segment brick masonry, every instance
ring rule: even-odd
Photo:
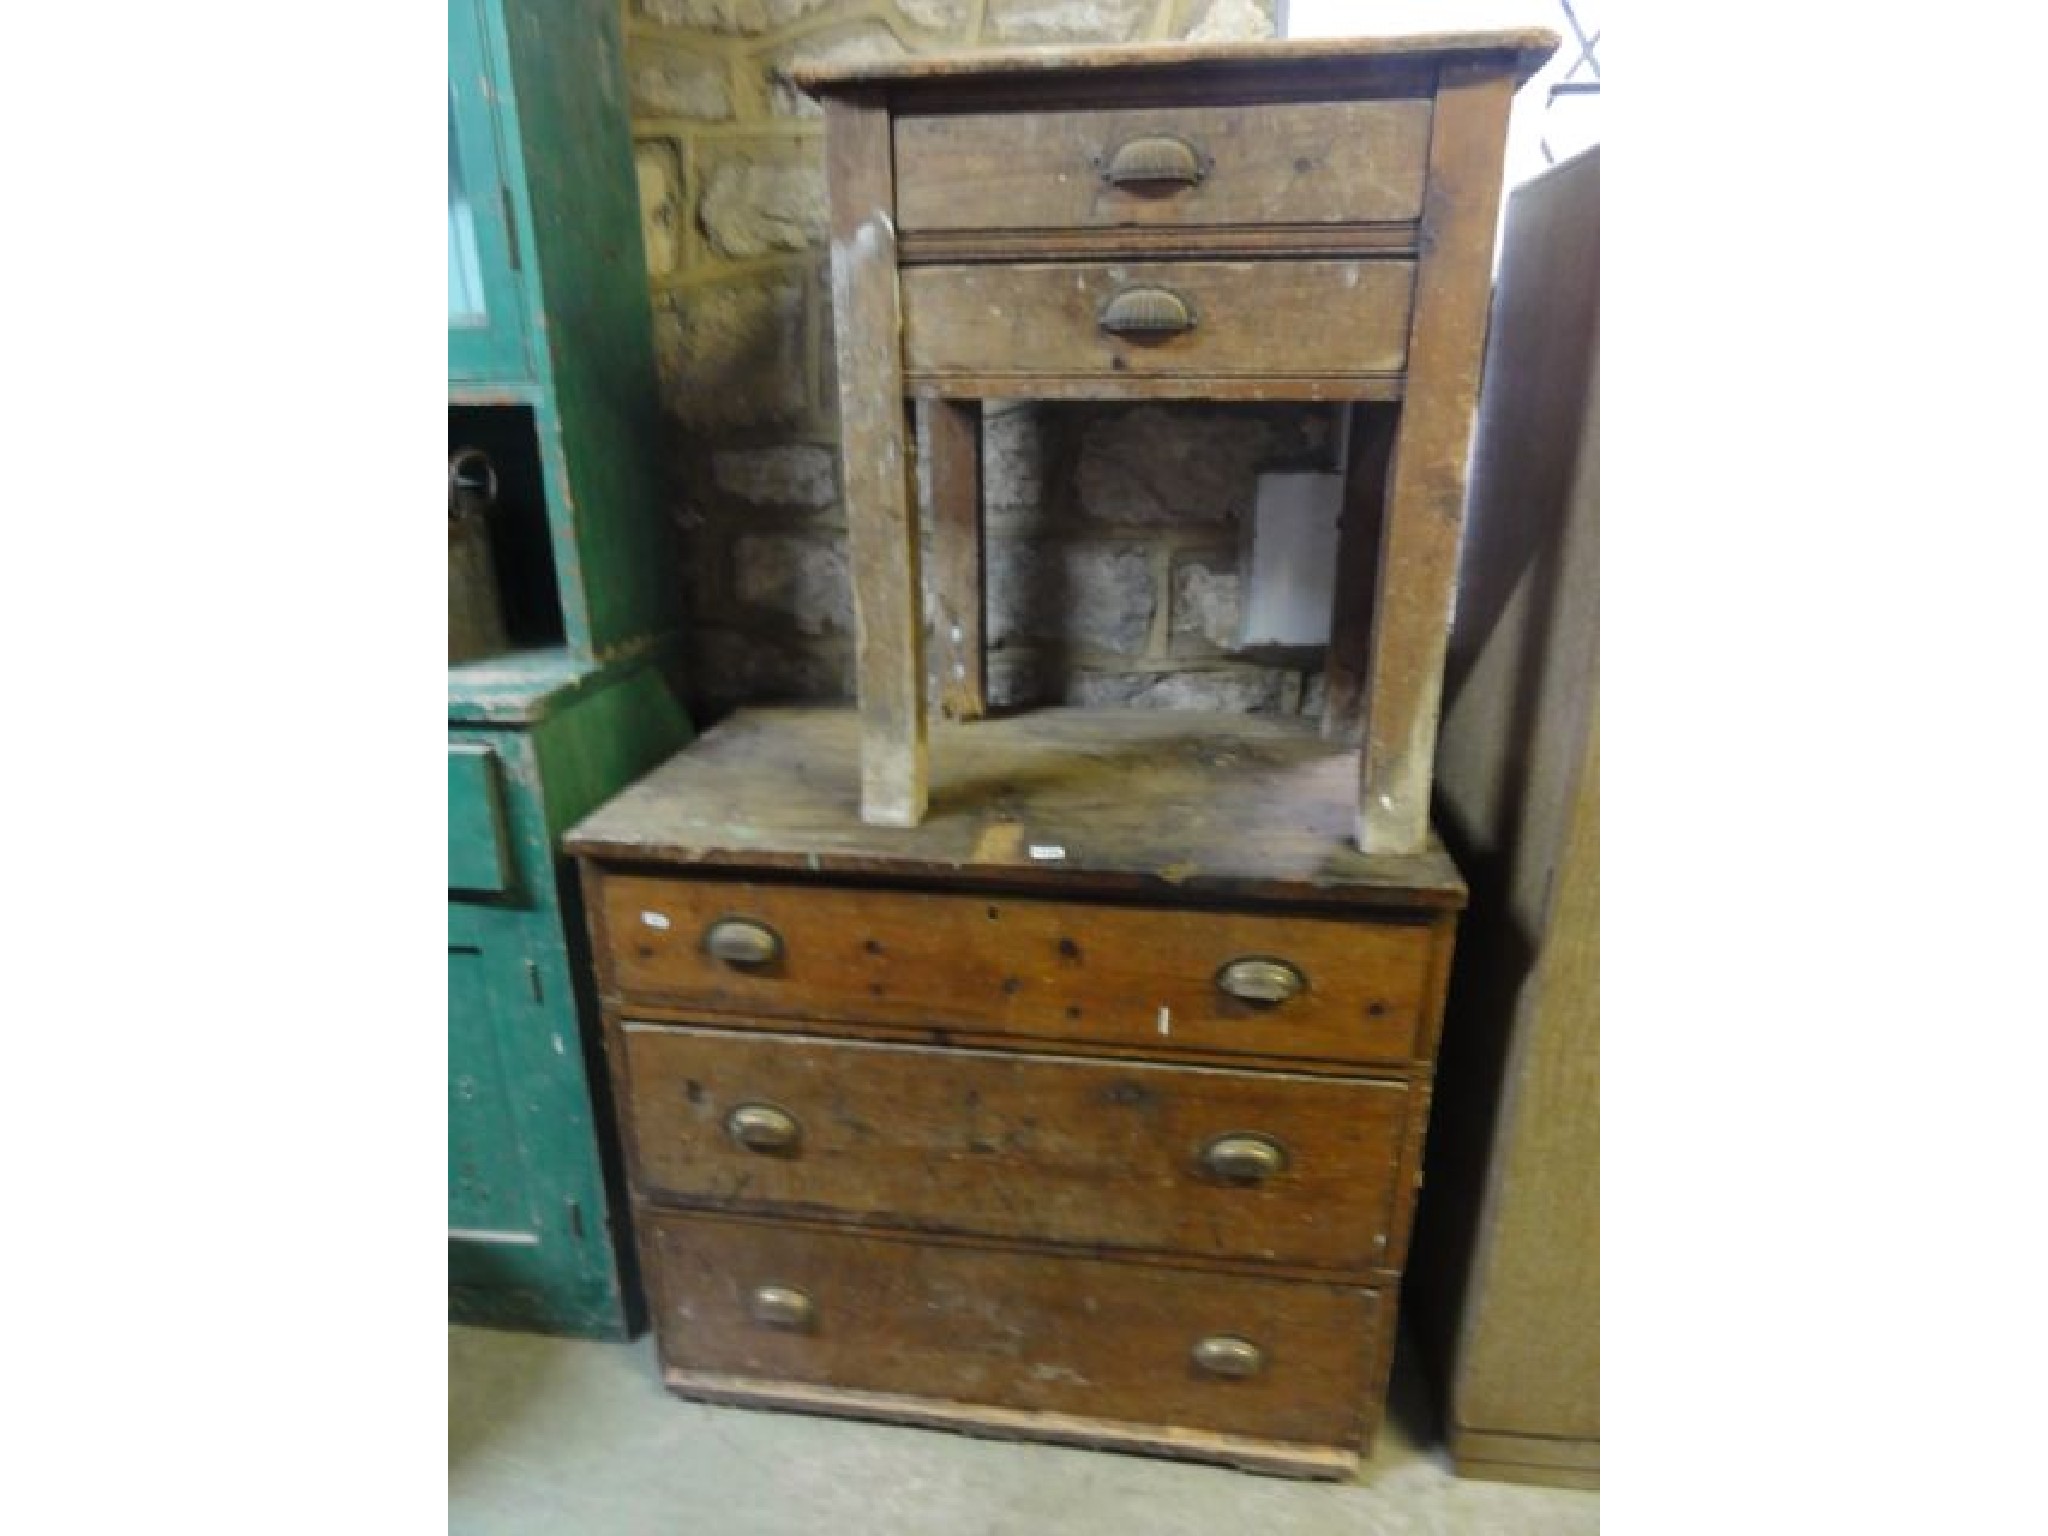
[[[797,60],[878,58],[960,47],[1269,36],[1275,0],[624,0],[629,87],[656,344],[668,417],[673,514],[683,533],[692,705],[705,719],[748,699],[851,697],[853,632],[844,520],[839,502],[821,127],[816,110],[782,75]],[[992,697],[999,704],[1065,701],[1197,709],[1304,710],[1320,698],[1319,657],[1251,658],[1231,653],[1238,600],[1239,538],[1259,471],[1329,467],[1336,416],[1330,408],[991,404],[985,427]]]

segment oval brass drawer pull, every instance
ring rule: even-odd
[[[1157,185],[1176,187],[1199,184],[1208,171],[1204,158],[1192,144],[1171,135],[1148,135],[1129,140],[1118,147],[1102,165],[1102,179],[1118,187]]]
[[[751,1291],[748,1301],[749,1312],[754,1321],[764,1326],[795,1330],[807,1329],[814,1321],[816,1309],[812,1299],[802,1291],[787,1287],[763,1284]]]
[[[1200,1370],[1213,1375],[1232,1378],[1245,1378],[1257,1374],[1264,1366],[1264,1353],[1258,1346],[1243,1338],[1229,1335],[1213,1335],[1197,1341],[1192,1351],[1193,1361]]]
[[[796,1145],[801,1135],[800,1123],[791,1115],[777,1106],[761,1103],[747,1103],[734,1108],[726,1118],[727,1132],[734,1141],[749,1150],[766,1152],[785,1150]]]
[[[1306,990],[1308,980],[1297,967],[1283,960],[1259,957],[1246,957],[1229,962],[1218,973],[1216,983],[1220,990],[1242,1001],[1269,1006],[1286,1002]]]
[[[705,933],[705,948],[712,956],[730,965],[757,967],[775,963],[783,953],[779,934],[765,923],[746,918],[727,918],[713,923]]]
[[[1138,287],[1123,290],[1111,297],[1097,319],[1102,331],[1118,335],[1171,335],[1194,329],[1196,321],[1192,308],[1182,296],[1164,288]]]
[[[1262,1180],[1285,1171],[1288,1165],[1286,1150],[1277,1140],[1259,1133],[1234,1133],[1215,1138],[1204,1147],[1201,1157],[1203,1165],[1212,1173],[1221,1178],[1250,1181]]]

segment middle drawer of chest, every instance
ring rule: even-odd
[[[1400,1159],[1413,1095],[1402,1083],[815,1039],[630,1022],[622,1026],[640,1188],[649,1198],[717,1209],[844,1218],[897,1227],[1118,1249],[1244,1259],[1354,1271],[1389,1265]]]

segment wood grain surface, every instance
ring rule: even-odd
[[[974,720],[986,714],[985,550],[980,466],[982,409],[978,402],[933,400],[921,403],[931,473],[933,657],[939,705],[948,719]]]
[[[659,1276],[662,1355],[672,1368],[874,1393],[905,1394],[1002,1409],[1060,1413],[1324,1445],[1359,1446],[1378,1307],[1378,1293],[1362,1288],[1122,1265],[1106,1260],[919,1241],[887,1234],[821,1234],[768,1224],[646,1210],[642,1216]],[[1264,1368],[1249,1378],[1205,1374],[1190,1359],[1197,1341],[1216,1334],[1244,1338],[1265,1352]],[[749,1297],[761,1285],[799,1290],[814,1308],[809,1327],[777,1327],[755,1321]]]
[[[1429,134],[1430,100],[1306,102],[1273,105],[1079,109],[1028,114],[1009,112],[902,114],[894,123],[901,228],[904,232],[1287,224],[1332,224],[1413,221],[1420,213]],[[1201,177],[1193,183],[1115,184],[1102,174],[1120,149],[1137,139],[1162,136],[1180,140],[1199,161]]]
[[[1333,1270],[1367,1271],[1385,1260],[1395,1204],[1395,1173],[1410,1102],[1406,1084],[867,1044],[627,1023],[625,1031],[643,1190],[651,1196],[731,1209],[862,1218],[882,1224],[1097,1248],[1165,1250],[1218,1258],[1264,1259]],[[1223,1178],[1204,1164],[1204,1151],[1221,1137],[1264,1136],[1284,1151],[1285,1168],[1264,1178]],[[788,1115],[798,1128],[792,1145],[756,1151],[737,1140],[727,1122],[737,1108],[762,1105]]]
[[[595,894],[613,941],[600,975],[605,992],[628,1003],[642,999],[755,1020],[818,1018],[943,1026],[1044,1039],[1127,1044],[1170,1056],[1175,1050],[1330,1061],[1408,1063],[1416,1054],[1437,932],[1427,924],[1144,907],[748,881],[689,880],[620,871],[604,876]],[[1274,958],[1294,966],[1307,983],[1301,995],[1273,1004],[1243,1001],[1218,987],[1223,966],[1247,958]],[[731,964],[706,950],[711,925],[732,920],[763,925],[778,937],[781,952],[771,964]]]
[[[794,67],[788,75],[801,88],[814,94],[877,81],[912,84],[969,78],[980,84],[1018,77],[1098,76],[1125,73],[1169,74],[1200,82],[1207,71],[1265,70],[1281,76],[1309,75],[1326,89],[1337,72],[1314,67],[1368,65],[1381,61],[1474,57],[1497,59],[1520,81],[1529,78],[1557,48],[1559,35],[1548,29],[1528,28],[1405,34],[1394,36],[973,50],[878,59],[815,62]]]
[[[1178,375],[1389,376],[1402,373],[1416,264],[1396,258],[1287,261],[1139,261],[910,267],[902,271],[903,371],[913,387],[950,376],[1058,375],[1140,379]],[[1195,318],[1190,330],[1145,338],[1103,330],[1101,316],[1112,299],[1135,290],[1166,290],[1180,299]]]
[[[1351,909],[1461,907],[1464,885],[1438,843],[1414,857],[1370,857],[1351,846],[1359,754],[1320,740],[1311,723],[1277,717],[1154,711],[1051,709],[971,723],[933,724],[931,814],[915,829],[880,830],[859,821],[858,720],[846,708],[778,708],[737,712],[570,831],[569,851],[616,861],[660,861],[678,870],[774,871],[936,881],[958,888],[1051,890],[1066,898],[1123,894],[1177,903],[1253,901]]]
[[[854,590],[857,683],[861,714],[861,816],[878,825],[915,826],[926,808],[926,684],[919,540],[905,430],[888,112],[858,94],[829,102],[825,110],[835,356],[839,379],[860,382],[840,395],[842,485]]]
[[[1416,279],[1408,386],[1394,447],[1377,572],[1372,639],[1365,692],[1358,833],[1359,846],[1373,852],[1412,853],[1426,846],[1443,670],[1464,509],[1467,468],[1487,325],[1493,244],[1512,79],[1495,68],[1449,62],[1442,70],[1432,138],[1422,258]]]

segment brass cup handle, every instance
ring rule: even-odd
[[[753,1289],[748,1298],[748,1312],[755,1322],[764,1326],[792,1330],[808,1329],[815,1319],[816,1307],[811,1298],[801,1290],[775,1285],[762,1285]]]
[[[1231,1378],[1245,1378],[1255,1375],[1264,1367],[1265,1352],[1248,1340],[1232,1335],[1211,1335],[1198,1341],[1191,1352],[1193,1361],[1197,1368],[1208,1374]]]
[[[1297,967],[1283,960],[1259,957],[1246,957],[1229,962],[1217,973],[1216,984],[1224,993],[1242,1001],[1268,1006],[1281,1004],[1301,994],[1307,987],[1307,978]]]
[[[1099,329],[1110,334],[1124,336],[1168,336],[1192,330],[1196,324],[1195,312],[1185,298],[1169,289],[1158,287],[1134,287],[1122,290],[1109,299],[1098,316]]]
[[[786,1150],[796,1145],[801,1136],[800,1123],[789,1113],[774,1105],[762,1103],[747,1103],[735,1107],[726,1118],[726,1131],[733,1141],[752,1151],[769,1152]]]
[[[729,965],[755,967],[770,965],[782,956],[782,943],[776,931],[764,923],[746,918],[728,918],[714,922],[705,932],[704,947],[713,957]]]
[[[1234,1133],[1213,1138],[1202,1150],[1201,1160],[1205,1168],[1218,1177],[1235,1180],[1258,1181],[1280,1174],[1288,1167],[1286,1148],[1274,1138],[1258,1133]]]
[[[1207,174],[1208,164],[1198,149],[1187,141],[1171,135],[1144,135],[1126,141],[1104,160],[1098,158],[1102,179],[1117,187],[1139,187],[1154,186],[1174,188],[1199,184]]]

